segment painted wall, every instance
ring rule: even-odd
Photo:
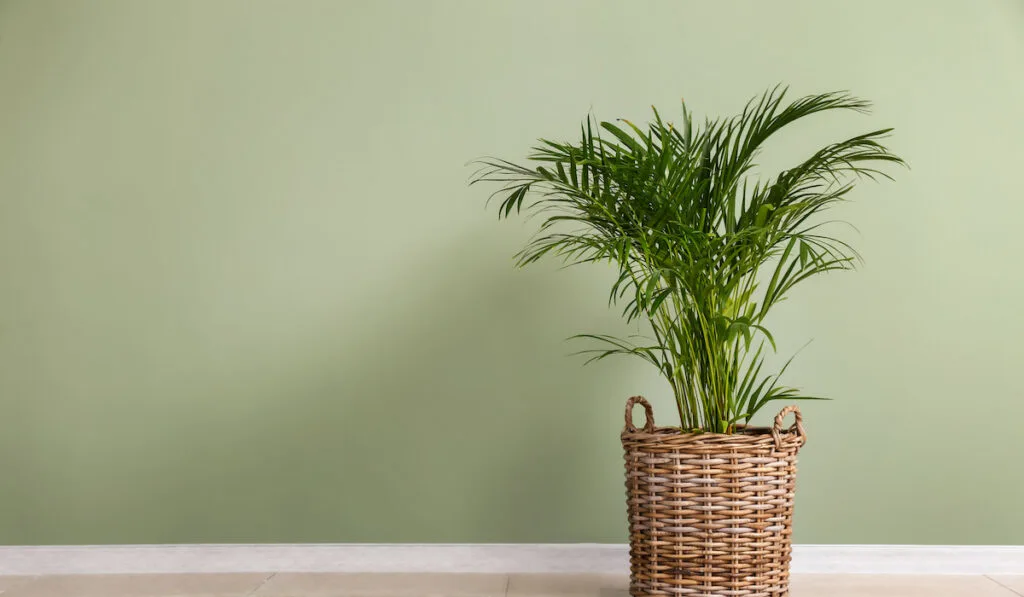
[[[1022,382],[1024,199],[1018,179],[1024,159],[1024,4],[1016,0],[965,2],[321,2],[8,0],[0,3],[0,542],[8,544],[218,542],[619,542],[625,540],[619,431],[625,397],[644,392],[667,423],[672,413],[667,387],[645,364],[623,361],[582,368],[564,339],[574,333],[623,331],[604,301],[612,273],[605,269],[512,268],[511,256],[532,231],[522,222],[497,222],[480,189],[466,189],[467,161],[484,153],[519,158],[537,136],[569,137],[591,108],[600,117],[645,119],[652,102],[671,114],[681,95],[698,114],[730,114],[770,84],[786,81],[799,93],[847,88],[877,103],[874,116],[824,118],[780,138],[765,166],[777,165],[839,135],[895,125],[892,146],[913,166],[892,184],[862,186],[842,215],[861,230],[853,238],[868,262],[862,271],[821,280],[802,289],[772,320],[783,358],[813,338],[787,374],[790,382],[837,399],[805,408],[810,441],[802,455],[795,540],[804,543],[1024,544],[1024,392]]]

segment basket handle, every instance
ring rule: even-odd
[[[627,432],[634,433],[638,431],[633,422],[633,410],[635,405],[639,404],[643,406],[646,420],[642,430],[647,433],[653,433],[655,429],[654,417],[652,408],[648,401],[642,396],[633,396],[627,400],[625,412],[625,423]]]
[[[803,422],[802,415],[798,407],[794,405],[790,405],[783,408],[775,418],[772,430],[772,435],[777,449],[782,450],[782,433],[786,432],[795,433],[799,438],[801,447],[805,444],[807,440]],[[783,423],[786,416],[791,413],[795,416],[795,421],[789,429],[783,429]]]

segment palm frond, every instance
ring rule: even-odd
[[[521,267],[553,255],[568,266],[596,262],[613,262],[620,272],[609,293],[609,304],[621,304],[624,318],[648,322],[655,344],[639,345],[607,335],[583,334],[577,337],[605,344],[604,348],[581,351],[593,361],[621,354],[636,356],[656,366],[671,384],[683,428],[726,432],[773,400],[815,399],[779,383],[789,361],[775,375],[762,375],[765,341],[774,351],[775,341],[765,322],[767,315],[798,283],[825,272],[852,269],[860,258],[853,246],[825,232],[821,215],[846,200],[859,180],[891,178],[884,168],[904,163],[882,144],[892,129],[881,129],[826,145],[799,163],[764,181],[749,177],[766,142],[783,128],[808,116],[831,111],[867,112],[871,104],[842,91],[812,95],[786,103],[786,88],[778,86],[751,100],[739,115],[697,125],[684,103],[680,127],[665,121],[657,110],[645,128],[626,120],[607,122],[585,119],[577,142],[541,140],[529,156],[530,167],[494,157],[480,160],[470,183],[493,183],[500,187],[488,198],[500,197],[499,218],[522,212],[541,218],[538,232],[516,256]]]

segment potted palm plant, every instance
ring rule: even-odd
[[[491,197],[500,197],[499,218],[525,211],[542,214],[539,232],[516,257],[522,266],[551,254],[570,264],[611,262],[619,271],[608,300],[622,306],[625,319],[642,324],[649,333],[627,339],[597,333],[580,335],[601,345],[588,351],[594,361],[613,355],[633,355],[653,364],[670,384],[679,424],[657,428],[650,405],[641,396],[628,399],[622,442],[625,452],[632,595],[777,596],[787,595],[796,453],[806,440],[798,408],[785,406],[768,429],[749,426],[751,418],[772,401],[810,399],[779,381],[785,367],[773,373],[763,372],[765,356],[776,347],[765,318],[798,283],[825,272],[851,269],[860,257],[850,245],[835,236],[820,215],[847,198],[856,180],[889,176],[880,168],[904,163],[880,143],[892,129],[878,130],[826,145],[798,164],[766,180],[752,180],[751,171],[764,142],[787,125],[814,114],[837,110],[868,111],[869,103],[842,92],[811,95],[785,103],[786,89],[778,86],[751,100],[741,114],[696,125],[684,102],[678,127],[663,120],[656,110],[646,127],[586,119],[577,142],[540,141],[525,166],[497,158],[482,159],[471,183],[490,182],[502,185]],[[631,419],[634,405],[645,408],[645,424],[638,428]],[[784,428],[784,418],[792,412],[795,424]]]

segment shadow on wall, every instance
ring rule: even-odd
[[[445,251],[412,255],[403,280],[383,280],[378,287],[351,290],[367,302],[359,309],[361,320],[327,322],[302,350],[273,367],[286,373],[271,384],[261,383],[259,370],[238,378],[236,387],[209,397],[211,408],[182,421],[172,454],[163,454],[158,465],[133,479],[131,492],[107,496],[109,507],[89,514],[107,543],[244,542],[539,542],[576,538],[595,541],[622,541],[621,462],[617,440],[620,397],[607,384],[616,367],[582,368],[580,359],[568,358],[565,337],[605,314],[599,300],[591,314],[577,304],[561,272],[515,270],[493,241],[471,236]],[[587,421],[596,400],[608,398],[610,417]],[[59,530],[35,531],[62,543]],[[237,409],[225,414],[217,404],[222,399]],[[594,519],[609,521],[606,529],[591,528]]]

